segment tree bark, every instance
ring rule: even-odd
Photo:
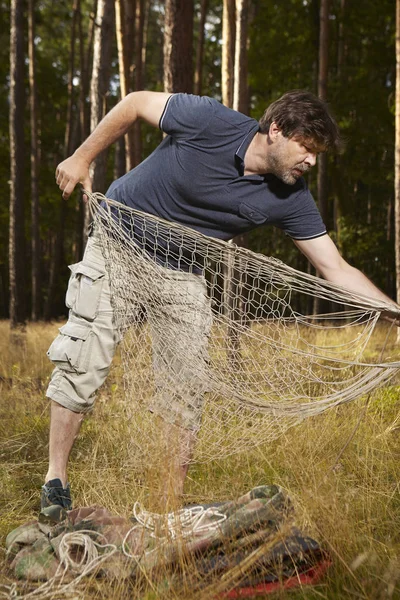
[[[222,62],[221,69],[222,101],[224,105],[232,108],[233,104],[234,74],[235,44],[235,0],[223,0],[222,35]]]
[[[247,50],[248,40],[248,27],[249,5],[249,0],[236,0],[236,29],[235,52],[234,77],[233,96],[233,109],[248,114],[248,86],[247,82],[248,70]]]
[[[400,0],[396,0],[396,103],[395,126],[395,198],[394,202],[395,220],[395,254],[396,276],[396,297],[397,303],[400,303]],[[398,331],[397,340],[400,344],[400,328]]]
[[[11,165],[10,184],[9,231],[9,268],[10,302],[10,323],[12,330],[25,325],[25,301],[24,297],[25,287],[24,283],[25,259],[24,214],[24,79],[24,41],[23,18],[23,0],[11,0],[10,64],[10,110],[9,114],[10,122],[10,161]]]
[[[193,0],[165,0],[164,52],[164,90],[167,92],[183,92],[192,93],[193,89],[193,64],[192,60],[193,50],[193,25],[194,7]]]
[[[64,157],[70,156],[74,150],[74,133],[75,130],[73,104],[74,106],[74,91],[73,80],[75,73],[75,52],[78,24],[80,16],[80,0],[74,0],[71,29],[67,92],[67,106],[66,123],[64,139]],[[44,310],[44,316],[46,320],[50,319],[53,315],[55,294],[57,283],[63,260],[64,250],[66,211],[67,207],[64,199],[60,198],[58,223],[53,247],[49,278],[47,297]]]
[[[327,97],[328,68],[329,34],[329,14],[330,0],[321,0],[320,9],[319,65],[318,84],[318,95],[322,100],[326,101]],[[327,186],[327,155],[324,153],[319,156],[318,163],[318,179],[317,183],[318,189],[318,199],[319,207],[324,223],[328,226],[328,214],[327,197],[328,193]]]
[[[324,102],[327,98],[328,64],[329,38],[329,14],[330,0],[321,0],[320,7],[320,23],[319,46],[318,86],[318,95]],[[328,229],[328,162],[326,153],[322,153],[318,158],[317,192],[319,209],[324,223]],[[314,306],[314,315],[324,310],[322,301],[319,298],[315,297]]]
[[[115,0],[115,14],[119,68],[120,90],[120,97],[123,98],[132,91],[132,60],[134,53],[134,29],[136,5],[136,0]],[[125,144],[125,170],[128,171],[132,169],[135,163],[134,152],[134,144],[133,131],[129,130],[124,136]]]
[[[342,70],[345,58],[346,48],[344,33],[344,23],[346,4],[346,0],[341,0],[340,5],[339,23],[338,34],[338,41],[337,64],[337,75],[339,81],[342,74]]]
[[[145,41],[144,29],[145,25],[145,12],[146,14],[145,0],[137,0],[136,5],[135,36],[135,53],[134,86],[137,91],[143,89],[143,59],[145,55],[143,48]],[[141,122],[137,120],[133,127],[133,147],[134,151],[133,156],[133,167],[141,163],[142,157]]]
[[[39,193],[38,184],[39,158],[38,121],[37,95],[36,74],[35,31],[35,16],[34,12],[35,4],[35,0],[29,0],[28,5],[28,21],[29,39],[28,43],[29,53],[29,73],[30,95],[30,119],[31,141],[31,155],[30,159],[31,165],[31,249],[32,257],[31,280],[32,291],[31,320],[36,321],[41,317],[41,270],[40,259],[41,255],[40,251],[39,208]]]
[[[80,125],[80,140],[81,144],[90,134],[90,104],[89,100],[90,76],[92,64],[95,21],[97,10],[97,0],[94,0],[92,12],[90,14],[90,22],[88,36],[88,41],[85,48],[84,37],[82,27],[82,15],[80,12],[78,23],[79,47],[80,80],[79,101]],[[77,220],[76,237],[74,245],[74,252],[75,262],[78,262],[82,257],[87,237],[87,230],[90,216],[88,206],[82,199],[77,205]]]
[[[205,28],[205,24],[209,0],[201,0],[200,11],[199,27],[197,44],[196,51],[196,62],[194,82],[194,93],[201,96],[202,90],[202,82],[204,47]]]
[[[93,64],[90,93],[91,103],[91,111],[90,128],[92,132],[106,113],[107,107],[107,95],[109,87],[110,75],[111,51],[112,36],[114,23],[114,7],[113,0],[98,0],[94,39]],[[105,192],[107,151],[103,151],[91,165],[92,186],[94,191]]]
[[[147,52],[147,43],[149,30],[149,26],[150,12],[152,8],[153,0],[148,0],[145,3],[144,13],[143,34],[142,54],[141,58],[142,64],[142,81],[143,89],[147,88],[146,87],[146,74]]]

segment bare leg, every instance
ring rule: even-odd
[[[183,494],[184,484],[193,452],[197,437],[195,432],[166,422],[162,422],[162,430],[166,451],[163,473],[163,481],[162,485],[164,498],[174,498],[179,501]]]
[[[80,428],[83,418],[83,414],[73,412],[57,403],[52,400],[51,405],[50,439],[49,444],[49,468],[46,477],[46,482],[52,479],[60,478],[64,488],[67,483],[67,465],[70,453]]]

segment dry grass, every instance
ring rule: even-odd
[[[322,543],[331,553],[333,564],[325,580],[316,587],[277,594],[277,598],[306,599],[361,599],[379,600],[400,598],[400,387],[393,381],[391,386],[374,394],[364,415],[365,398],[319,416],[291,429],[277,441],[225,459],[194,466],[190,469],[186,490],[185,503],[233,498],[257,485],[273,482],[284,487],[294,502],[297,523]],[[40,488],[46,470],[47,452],[48,408],[44,393],[52,367],[44,354],[56,331],[56,325],[29,325],[25,340],[9,349],[8,323],[0,323],[0,546],[4,547],[5,537],[9,531],[37,514]],[[130,417],[123,400],[119,383],[119,367],[117,363],[98,398],[96,410],[86,421],[72,456],[70,475],[76,505],[97,503],[118,514],[128,515],[136,499],[150,505],[154,495],[153,471],[143,460],[143,439],[132,439]],[[190,586],[177,580],[169,573],[155,583],[142,576],[136,581],[105,581],[93,579],[83,586],[83,597],[89,599],[138,598],[142,600],[212,598],[220,582],[213,582],[203,593],[196,592],[194,565],[188,559],[184,571],[190,578]],[[376,357],[386,334],[383,326],[374,339]],[[10,582],[2,551],[0,582]],[[400,357],[400,352],[391,341],[390,357]],[[355,435],[350,437],[363,414]]]

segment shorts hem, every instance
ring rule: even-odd
[[[62,406],[67,409],[72,411],[72,412],[85,414],[91,412],[93,409],[93,405],[87,405],[85,406],[79,403],[74,401],[70,398],[59,391],[49,389],[46,394],[46,397],[54,401]]]

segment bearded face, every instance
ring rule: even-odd
[[[310,141],[297,138],[286,138],[280,131],[269,148],[268,157],[268,172],[272,173],[288,185],[294,185],[298,179],[308,171],[316,164],[316,160],[317,154],[320,150]]]

